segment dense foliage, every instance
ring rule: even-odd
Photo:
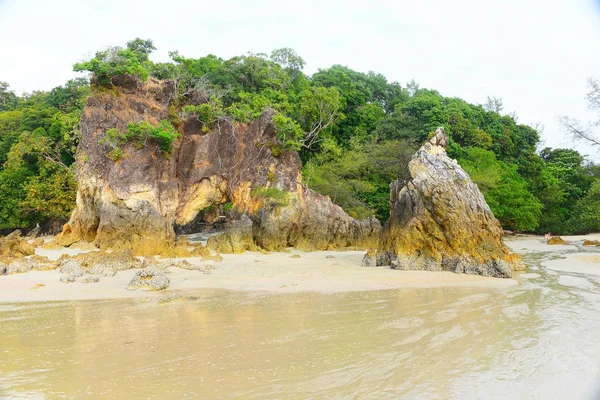
[[[485,105],[470,104],[458,98],[444,97],[435,90],[421,89],[413,80],[405,86],[387,80],[382,74],[358,72],[336,64],[309,76],[303,74],[304,60],[291,49],[278,49],[269,54],[248,54],[227,59],[211,55],[195,59],[170,52],[171,62],[154,63],[148,58],[154,48],[152,41],[135,39],[122,48],[117,47],[98,52],[92,59],[74,65],[74,70],[92,72],[92,82],[99,87],[111,87],[113,77],[123,74],[174,80],[176,93],[172,103],[172,120],[193,115],[202,123],[205,133],[220,117],[246,123],[270,108],[276,112],[274,120],[280,143],[269,143],[276,157],[289,149],[299,150],[303,164],[304,184],[330,197],[353,216],[362,217],[373,215],[384,221],[389,214],[389,183],[397,177],[408,178],[407,164],[414,152],[438,126],[444,126],[450,137],[448,153],[460,163],[479,186],[492,210],[505,228],[519,231],[565,233],[596,231],[600,229],[600,186],[597,167],[587,164],[580,154],[570,149],[536,149],[541,140],[535,128],[518,124],[514,116],[502,114],[502,101],[490,97]],[[0,227],[21,227],[50,218],[65,218],[73,205],[75,184],[73,174],[74,149],[78,141],[78,121],[89,88],[85,80],[78,79],[50,91],[16,96],[4,82],[0,85]],[[144,123],[132,124],[126,133],[110,129],[103,139],[116,159],[122,156],[118,150],[125,141],[133,141],[141,145],[153,139],[167,155],[179,134],[165,121],[157,127]],[[257,197],[280,200],[274,188],[263,188],[253,193]],[[201,105],[185,106],[187,97],[199,94],[205,99]]]
[[[104,144],[110,148],[110,156],[116,161],[123,157],[123,152],[122,147],[126,142],[134,142],[139,149],[147,145],[148,141],[154,141],[163,153],[165,157],[168,157],[172,150],[174,141],[182,136],[176,131],[168,120],[162,120],[157,126],[153,126],[150,122],[146,121],[134,122],[128,124],[126,133],[116,128],[109,129],[102,137],[99,141],[100,144]]]
[[[10,90],[8,84],[0,84],[0,96],[3,100],[0,116],[0,229],[28,227],[38,222],[50,219],[66,219],[74,207],[76,186],[73,168],[76,147],[79,140],[79,121],[89,90],[88,80],[80,78],[69,82],[48,92],[36,92],[18,97]]]

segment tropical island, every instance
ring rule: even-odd
[[[212,55],[193,60],[171,51],[171,63],[154,63],[148,58],[155,49],[152,41],[136,38],[125,45],[97,52],[91,59],[75,64],[73,69],[91,74],[50,91],[17,97],[3,84],[1,196],[0,227],[11,233],[3,241],[3,273],[61,269],[64,283],[113,263],[104,275],[113,276],[119,270],[146,267],[133,278],[160,282],[145,288],[160,290],[169,286],[164,269],[175,266],[196,270],[206,268],[186,262],[185,257],[214,262],[222,259],[221,254],[252,252],[336,250],[368,251],[360,263],[365,266],[381,265],[403,270],[446,271],[507,278],[525,266],[503,243],[504,230],[523,232],[585,233],[596,230],[595,168],[573,149],[544,149],[538,156],[539,133],[529,126],[516,124],[516,116],[502,115],[501,100],[491,98],[485,106],[469,104],[457,98],[444,98],[435,91],[422,89],[412,81],[406,88],[372,72],[365,74],[337,65],[308,76],[301,72],[305,61],[290,48],[275,49],[270,56],[255,53],[224,60]],[[70,263],[66,252],[52,260],[35,252],[40,245],[52,250],[71,248],[102,251]],[[35,239],[42,233],[57,234],[55,239]],[[209,234],[190,243],[189,234]],[[157,256],[181,261],[157,262]],[[18,229],[34,230],[26,237]]]

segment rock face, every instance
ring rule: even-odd
[[[79,241],[93,242],[100,249],[131,250],[137,255],[166,254],[174,247],[174,224],[181,226],[192,222],[199,212],[211,206],[231,202],[234,216],[248,215],[252,223],[250,240],[246,229],[244,242],[229,246],[233,251],[256,246],[269,250],[292,246],[307,250],[314,250],[350,246],[365,248],[376,245],[381,226],[376,219],[356,221],[328,198],[303,187],[300,159],[296,151],[283,150],[272,120],[274,113],[268,111],[250,123],[242,124],[220,119],[213,123],[207,131],[196,117],[180,118],[174,104],[175,88],[172,82],[150,79],[145,84],[134,78],[121,79],[114,91],[94,91],[89,98],[81,120],[82,137],[77,152],[77,170],[78,188],[76,209],[56,240],[59,245],[68,246]],[[170,120],[182,136],[176,143],[171,154],[165,158],[156,143],[149,141],[141,148],[131,143],[122,146],[123,157],[116,162],[109,156],[110,148],[98,141],[113,127],[125,132],[130,122],[148,121],[154,125],[165,119]],[[201,104],[207,97],[197,93],[185,99],[186,104]],[[285,193],[274,200],[272,193]]]
[[[518,254],[510,253],[503,241],[503,231],[477,187],[458,163],[447,156],[445,148],[449,141],[443,128],[438,128],[434,137],[417,151],[409,163],[411,179],[407,181],[397,180],[391,186],[390,217],[383,228],[379,243],[377,265],[389,265],[394,269],[417,270],[441,270],[495,277],[510,277],[513,270],[522,270],[524,266]]]

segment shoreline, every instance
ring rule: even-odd
[[[307,292],[331,294],[336,293],[416,288],[466,288],[488,290],[504,289],[518,285],[524,272],[515,274],[511,279],[494,278],[448,272],[414,271],[393,270],[388,267],[361,267],[364,251],[327,251],[305,252],[292,249],[288,252],[224,254],[222,262],[204,261],[200,257],[176,258],[168,260],[185,260],[191,264],[205,267],[208,271],[191,270],[169,267],[170,287],[161,291],[130,291],[125,288],[138,269],[120,271],[113,277],[101,277],[97,283],[82,283],[83,277],[71,283],[61,283],[59,270],[39,271],[0,276],[0,303],[147,298],[163,298],[175,295],[191,295],[211,290],[224,290],[244,292],[259,292],[277,294]],[[550,252],[558,255],[556,259],[543,262],[544,267],[558,271],[600,275],[600,248],[594,247],[585,248],[575,245],[546,245],[542,236],[526,235],[505,238],[505,242],[510,249],[525,255]],[[92,251],[90,247],[47,249],[40,247],[36,248],[36,254],[55,260],[65,253],[71,256]],[[564,236],[565,240],[578,243],[585,239],[600,239],[600,233],[582,236]],[[45,237],[46,243],[53,238]]]
[[[518,285],[518,280],[494,278],[448,272],[414,271],[393,270],[388,267],[361,267],[364,251],[327,251],[305,252],[293,250],[289,252],[274,252],[267,254],[248,252],[241,254],[223,254],[222,262],[202,261],[200,257],[178,258],[172,260],[187,260],[190,264],[215,267],[207,273],[200,271],[168,267],[170,286],[163,291],[130,291],[125,288],[138,269],[119,271],[114,277],[101,277],[98,283],[82,283],[82,277],[71,283],[61,283],[59,270],[38,271],[0,276],[0,303],[140,298],[145,297],[165,297],[175,294],[201,292],[205,290],[225,290],[247,292],[263,292],[276,294],[306,292],[327,293],[337,293],[408,288],[461,288],[502,289]],[[65,253],[85,252],[90,250],[74,249],[46,250],[38,247],[35,253],[55,260]]]

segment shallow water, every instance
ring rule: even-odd
[[[600,282],[592,277],[548,270],[538,264],[544,255],[525,256],[530,268],[521,285],[508,289],[412,289],[336,294],[249,294],[208,290],[180,300],[158,303],[154,300],[127,300],[25,304],[0,304],[0,398],[35,399],[74,398],[141,399],[145,398],[338,399],[476,399],[481,398],[522,399],[599,399],[600,393],[600,326]]]

